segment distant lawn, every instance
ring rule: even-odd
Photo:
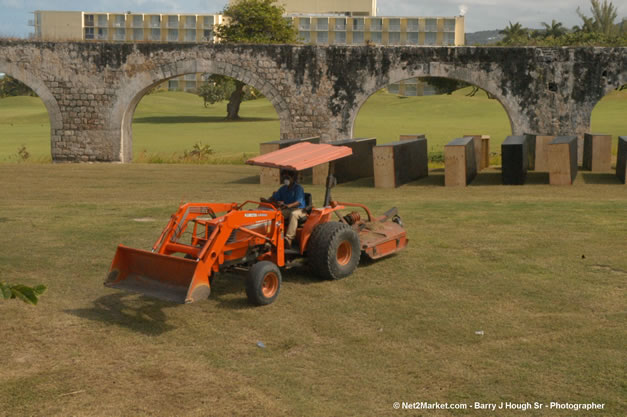
[[[278,139],[280,130],[278,116],[272,105],[265,99],[241,103],[242,122],[224,122],[226,101],[204,108],[201,98],[193,94],[180,92],[161,92],[146,96],[139,104],[133,123],[133,151],[135,160],[146,161],[146,155],[158,155],[167,159],[191,149],[195,143],[209,144],[216,153],[216,158],[237,160],[243,154],[257,154],[259,143]],[[430,151],[440,151],[447,142],[464,134],[487,134],[491,136],[492,152],[500,152],[499,144],[511,133],[508,118],[502,106],[495,100],[489,100],[483,93],[473,97],[466,97],[467,88],[450,95],[419,97],[401,97],[381,91],[372,96],[363,106],[355,124],[355,137],[377,137],[379,144],[397,140],[400,134],[427,133]],[[47,112],[40,99],[33,97],[0,98],[0,161],[17,160],[17,148],[24,144],[35,161],[50,161],[49,123]],[[616,143],[617,135],[627,135],[627,125],[624,120],[627,113],[627,91],[609,93],[595,109],[592,116],[592,128],[594,132],[612,134]]]
[[[32,159],[47,161],[51,160],[50,127],[48,113],[42,101],[37,97],[20,96],[22,97],[0,98],[0,162],[16,160],[18,147],[25,145]]]
[[[484,134],[492,136],[491,147],[494,152],[500,152],[500,144],[511,132],[508,116],[498,101],[488,99],[483,91],[472,98],[465,95],[472,89],[466,88],[449,95],[444,95],[417,97],[404,97],[380,91],[371,97],[361,109],[355,124],[355,137],[377,137],[379,143],[397,141],[401,134],[426,133],[430,151],[442,151],[445,144],[466,134]]]
[[[218,103],[204,108],[202,98],[190,93],[178,92],[161,92],[147,96],[140,102],[133,121],[133,149],[134,157],[138,157],[143,152],[164,154],[181,153],[192,148],[195,143],[209,144],[217,154],[228,156],[240,155],[244,153],[258,153],[260,142],[278,140],[280,132],[278,115],[269,101],[265,99],[243,102],[240,111],[241,120],[236,122],[225,122],[226,102]]]

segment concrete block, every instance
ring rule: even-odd
[[[406,183],[423,177],[428,176],[428,163],[427,140],[423,138],[410,140],[403,140],[374,147],[373,152],[374,176],[375,188],[394,188]]]
[[[401,141],[405,141],[417,139],[426,139],[426,135],[424,134],[404,134],[399,136],[399,140]]]
[[[578,165],[577,151],[578,147],[577,136],[561,136],[555,138],[549,145],[547,155],[548,157],[550,185],[571,185],[577,175]]]
[[[354,153],[350,156],[334,161],[334,174],[338,184],[362,178],[374,177],[373,156],[373,149],[376,144],[376,138],[354,138],[352,139],[345,139],[328,143],[337,146],[347,146],[351,148]],[[313,169],[313,184],[318,185],[324,185],[328,174],[328,164],[323,164]]]
[[[616,168],[616,173],[622,183],[627,184],[627,136],[620,136],[618,142],[618,152]]]
[[[502,162],[502,180],[504,185],[523,185],[525,182],[529,163],[528,160],[528,138],[525,136],[508,136],[501,146]]]
[[[490,135],[464,135],[464,137],[472,137],[474,142],[475,152],[477,171],[480,171],[488,167],[489,167],[489,154],[490,150],[489,146],[490,140]]]
[[[475,152],[475,142],[472,137],[456,138],[445,146],[445,186],[466,186],[474,179],[477,173]]]
[[[606,172],[611,171],[611,153],[612,139],[611,135],[593,134],[586,133],[584,136],[583,159],[582,169],[597,172]]]
[[[555,139],[555,136],[549,136],[533,135],[527,134],[529,142],[528,143],[530,155],[529,162],[529,169],[541,172],[549,172],[548,153],[549,144]]]
[[[295,144],[303,142],[320,143],[320,137],[308,137],[310,138],[289,139],[260,143],[260,154],[264,154],[288,147]],[[275,168],[270,168],[262,167],[260,171],[260,185],[280,185],[280,170]],[[303,176],[311,175],[311,172],[307,172],[300,173],[301,177],[299,180],[301,180]]]

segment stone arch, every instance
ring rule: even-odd
[[[524,134],[526,129],[525,123],[516,119],[520,112],[515,103],[505,97],[497,85],[500,78],[498,75],[491,75],[484,71],[478,71],[472,67],[470,69],[457,66],[440,65],[426,65],[427,71],[423,68],[411,71],[394,69],[389,72],[389,76],[370,84],[368,88],[361,94],[357,95],[356,101],[357,105],[351,111],[348,118],[348,133],[349,137],[353,136],[355,121],[362,107],[371,96],[375,93],[388,85],[409,79],[421,77],[436,77],[447,78],[465,82],[469,84],[474,85],[484,90],[493,96],[501,105],[507,114],[513,134]]]
[[[604,98],[610,93],[618,88],[627,84],[627,70],[626,70],[610,78],[606,78],[606,75],[602,74],[602,80],[604,84],[602,87],[601,94],[597,96],[590,95],[590,99],[583,105],[582,113],[582,125],[585,127],[583,132],[577,132],[582,134],[587,132],[590,128],[592,117],[592,113],[599,103]]]
[[[5,74],[21,82],[31,88],[43,102],[48,112],[50,124],[51,150],[52,159],[55,160],[54,150],[57,148],[55,142],[59,139],[58,131],[63,130],[63,117],[58,103],[56,99],[42,80],[32,73],[27,71],[13,63],[0,60],[0,72]]]
[[[291,125],[289,109],[286,101],[279,93],[278,89],[271,83],[257,74],[244,68],[223,61],[200,58],[193,58],[155,68],[151,71],[140,73],[123,81],[116,101],[113,110],[110,129],[120,131],[119,149],[113,149],[119,152],[121,162],[129,162],[132,158],[132,120],[137,106],[146,93],[159,84],[166,80],[187,74],[206,73],[222,75],[237,79],[257,89],[271,102],[279,117],[281,138],[286,137],[291,130]]]

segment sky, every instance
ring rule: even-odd
[[[378,14],[382,16],[452,16],[459,15],[462,8],[466,10],[466,32],[485,30],[501,29],[507,26],[509,22],[520,22],[524,27],[541,28],[541,22],[550,23],[552,19],[562,22],[567,28],[582,23],[576,12],[578,6],[585,14],[590,15],[590,0],[377,0]],[[60,10],[124,12],[129,11],[140,13],[170,12],[187,13],[219,13],[229,0],[92,0],[88,2],[72,0],[0,0],[0,36],[25,37],[34,30],[27,24],[33,17],[32,12],[36,10]],[[627,16],[627,0],[611,0],[619,11],[619,19]]]

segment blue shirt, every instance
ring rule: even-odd
[[[299,205],[297,208],[305,208],[306,206],[304,193],[304,189],[300,184],[294,183],[291,188],[287,185],[283,185],[279,190],[273,193],[272,198],[275,201],[282,201],[286,204],[290,204],[298,201]]]

